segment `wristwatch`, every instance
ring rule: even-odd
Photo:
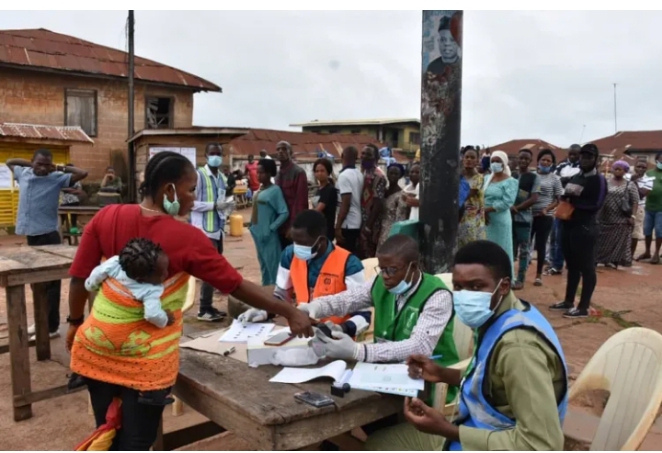
[[[75,319],[72,319],[71,316],[67,316],[66,321],[69,324],[75,326],[79,326],[83,324],[85,317],[84,315],[79,318]]]

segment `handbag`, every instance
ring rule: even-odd
[[[630,217],[632,214],[632,205],[630,201],[629,194],[629,186],[630,182],[628,181],[626,184],[625,190],[623,196],[621,200],[620,207],[622,214],[626,217]]]
[[[569,201],[565,200],[561,200],[555,212],[554,216],[559,219],[565,221],[570,220],[574,211],[574,207]]]

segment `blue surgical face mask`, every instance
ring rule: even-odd
[[[174,184],[171,184],[173,188],[174,192],[174,201],[169,200],[166,194],[164,194],[163,201],[163,207],[166,213],[172,216],[175,216],[179,214],[180,204],[177,197],[176,188]]]
[[[662,162],[656,162],[656,167],[660,170],[662,170]]]
[[[317,249],[314,253],[312,249],[316,249],[318,243],[321,238],[318,239],[313,246],[307,246],[296,244],[293,245],[293,251],[295,256],[299,259],[305,261],[309,261],[317,255]]]
[[[486,292],[462,290],[453,292],[453,300],[454,308],[461,322],[473,329],[477,329],[483,325],[494,315],[494,311],[502,301],[500,300],[495,309],[490,309],[491,300],[494,294],[500,287],[502,279],[493,293]]]
[[[499,173],[503,172],[504,168],[504,165],[501,163],[494,162],[490,164],[490,167],[493,173]]]
[[[538,165],[539,172],[542,174],[547,174],[551,172],[551,166],[548,166]]]
[[[411,268],[411,262],[407,269],[404,279],[398,283],[399,284],[387,290],[391,293],[395,295],[400,295],[405,293],[411,289],[412,283],[407,281]]]
[[[218,155],[210,155],[208,156],[207,157],[207,163],[209,167],[214,168],[219,168],[222,163],[222,157]]]

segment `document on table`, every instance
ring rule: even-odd
[[[229,330],[224,335],[219,338],[218,342],[246,342],[250,338],[266,338],[274,328],[275,324],[271,323],[248,323],[244,326],[239,320],[234,320]]]
[[[351,388],[412,397],[416,397],[419,391],[424,389],[424,381],[421,379],[413,379],[408,376],[408,366],[404,364],[376,364],[372,363],[358,362],[354,368],[352,375],[349,381]]]
[[[271,379],[270,382],[281,383],[301,383],[310,381],[317,378],[325,377],[329,377],[337,381],[341,379],[348,365],[343,360],[336,360],[321,368],[302,368],[286,367]]]

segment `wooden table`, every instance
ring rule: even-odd
[[[25,290],[25,284],[33,284],[33,292],[36,335],[36,347],[37,361],[49,360],[51,356],[48,323],[48,305],[45,292],[39,289],[40,283],[67,278],[69,269],[77,248],[61,245],[31,247],[27,246],[0,248],[0,287],[4,287],[6,292],[8,335],[8,351],[10,355],[14,421],[27,420],[32,417],[31,404],[67,393],[66,385],[50,389],[33,392],[31,388],[28,335]]]
[[[68,239],[69,245],[72,245],[71,239],[73,238],[73,245],[77,245],[78,245],[78,238],[82,233],[83,227],[101,208],[98,206],[60,206],[58,209],[58,215],[65,216],[60,223],[60,229],[62,240]],[[80,232],[77,234],[70,234],[71,224],[71,216],[73,215],[77,216],[77,226]],[[86,218],[86,222],[81,222],[81,216]]]
[[[179,376],[173,391],[182,401],[214,422],[262,450],[293,450],[309,446],[398,412],[402,409],[403,401],[400,397],[356,390],[352,390],[343,398],[332,397],[336,402],[336,406],[317,408],[297,401],[292,397],[296,392],[308,390],[330,395],[330,380],[326,379],[319,382],[299,384],[277,384],[268,382],[281,368],[270,366],[250,368],[247,364],[234,359],[212,354],[180,348],[181,362]]]

